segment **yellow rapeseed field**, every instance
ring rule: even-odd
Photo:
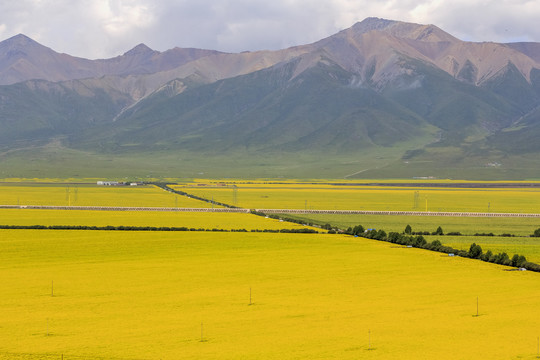
[[[538,273],[504,271],[504,267],[473,260],[445,257],[429,251],[396,247],[391,244],[339,235],[137,232],[0,230],[0,359],[107,359],[443,359],[534,359],[537,355],[537,342],[540,330],[540,278]]]
[[[53,225],[88,226],[135,226],[142,227],[146,226],[161,227],[181,227],[209,229],[244,229],[248,230],[257,229],[295,229],[306,228],[300,224],[284,222],[274,219],[266,219],[262,217],[246,213],[196,212],[169,212],[147,211],[101,211],[79,210],[47,210],[25,209],[0,209],[0,225],[44,225],[49,226]]]
[[[0,205],[39,205],[62,206],[110,206],[133,207],[167,207],[210,208],[212,204],[187,197],[170,193],[154,186],[112,186],[76,185],[46,185],[40,184],[21,186],[0,184]]]
[[[450,188],[423,188],[360,186],[355,187],[347,186],[336,186],[315,184],[293,185],[277,185],[271,186],[258,186],[240,185],[235,189],[231,187],[208,186],[204,187],[176,187],[185,192],[217,201],[236,205],[242,207],[264,209],[316,209],[408,211],[490,212],[540,213],[540,189],[472,189]]]

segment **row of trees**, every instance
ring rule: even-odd
[[[141,226],[89,226],[67,225],[53,225],[49,226],[43,225],[0,225],[0,229],[23,229],[46,230],[89,230],[112,231],[176,231],[221,232],[248,232],[246,229],[226,229],[214,228],[210,229],[200,228],[176,227],[163,227]],[[284,233],[319,233],[316,230],[308,228],[303,228],[299,229],[251,229],[249,232],[261,232]]]
[[[391,232],[387,234],[384,230],[367,230],[361,225],[349,228],[344,232],[350,235],[394,243],[401,245],[441,252],[458,256],[476,259],[503,265],[517,267],[540,272],[540,265],[533,263],[527,261],[524,255],[515,254],[511,259],[506,252],[495,254],[490,250],[484,253],[480,245],[475,243],[471,244],[468,251],[455,249],[451,247],[443,245],[438,239],[428,243],[422,235],[410,235],[406,233]]]
[[[220,202],[201,197],[178,190],[176,190],[170,187],[165,183],[153,182],[155,183],[150,183],[161,188],[165,190],[166,191],[176,194],[189,197],[197,200],[206,202],[211,203],[215,205],[222,206],[228,208],[238,208],[238,207]]]

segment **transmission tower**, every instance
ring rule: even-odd
[[[414,194],[414,204],[413,209],[418,209],[419,205],[419,198],[420,196],[419,191],[415,191]]]
[[[237,206],[237,193],[238,189],[236,185],[233,185],[233,205]]]

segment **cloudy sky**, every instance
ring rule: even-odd
[[[434,24],[462,40],[506,42],[517,41],[540,41],[540,0],[294,0],[19,0],[0,2],[0,41],[21,33],[57,51],[88,58],[106,58],[120,55],[141,42],[160,52],[175,47],[194,47],[233,52],[274,49],[313,42],[349,27],[367,17],[377,17],[426,24]]]

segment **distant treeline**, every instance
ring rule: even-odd
[[[213,232],[257,232],[280,233],[306,233],[315,234],[320,233],[313,229],[306,228],[302,229],[253,229],[249,230],[243,229],[222,229],[214,228],[210,229],[200,228],[176,227],[163,227],[141,226],[91,226],[69,225],[52,225],[48,226],[44,225],[0,225],[0,229],[22,229],[45,230],[89,230],[112,231],[182,231]]]
[[[152,184],[156,186],[161,188],[166,191],[180,195],[190,197],[190,198],[205,202],[210,203],[214,205],[221,206],[228,208],[234,209],[238,207],[220,202],[219,202],[202,197],[190,194],[183,191],[177,190],[174,189],[170,187],[165,183],[154,182],[150,184]]]
[[[314,224],[305,220],[302,220],[276,214],[266,214],[263,212],[258,211],[254,210],[251,210],[250,213],[256,215],[284,221],[308,226],[318,226]],[[325,229],[327,228],[323,227],[321,228]]]

